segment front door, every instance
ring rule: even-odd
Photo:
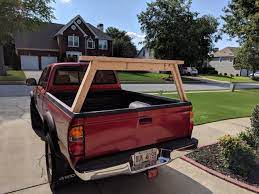
[[[73,51],[66,51],[66,53],[67,61],[72,62],[77,62],[79,58],[80,55],[81,57],[82,53],[83,52]]]

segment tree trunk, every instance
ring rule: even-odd
[[[3,47],[4,46],[0,45],[0,76],[5,76],[6,74],[6,69],[4,63],[4,58]]]

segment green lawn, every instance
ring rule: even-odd
[[[7,72],[7,76],[0,76],[0,81],[25,81],[26,79],[25,75],[23,71],[13,70],[8,70]]]
[[[243,91],[229,92],[218,92],[196,93],[188,93],[187,95],[189,99],[192,103],[195,117],[195,124],[201,124],[216,121],[227,119],[243,117],[247,117],[250,116],[253,109],[256,104],[259,104],[259,90],[241,90]],[[177,95],[171,94],[163,94],[168,97],[173,98],[177,97]]]
[[[255,81],[251,79],[248,77],[235,76],[233,77],[228,76],[212,75],[201,75],[200,77],[208,78],[211,79],[221,81],[234,82],[232,83],[237,82],[251,82],[255,83],[258,82],[259,84],[259,81]]]
[[[169,76],[169,74],[155,73],[149,72],[145,73],[141,72],[137,73],[129,72],[117,72],[118,76],[121,82],[148,82],[152,83],[153,82],[162,83],[167,82],[162,78],[168,78]],[[185,77],[181,79],[183,80],[183,82],[187,81],[191,81],[195,82],[197,80],[192,80],[191,78]]]
[[[170,76],[167,74],[152,73],[150,72],[145,73],[139,72],[141,73],[125,72],[118,72],[118,76],[120,80],[120,81],[129,82],[164,82],[166,81],[162,79],[164,78],[168,78]]]

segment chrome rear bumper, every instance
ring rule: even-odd
[[[86,181],[89,180],[94,180],[113,176],[125,174],[133,174],[143,172],[153,168],[156,168],[169,163],[173,160],[185,155],[187,150],[190,151],[190,148],[192,148],[196,145],[189,145],[184,147],[183,148],[182,146],[180,150],[173,150],[173,151],[165,149],[159,149],[160,153],[156,164],[151,166],[146,167],[138,170],[132,170],[132,168],[129,162],[114,166],[102,169],[95,170],[91,171],[79,172],[74,169],[75,174],[81,179]]]

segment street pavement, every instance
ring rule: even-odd
[[[122,84],[122,88],[126,90],[140,92],[145,92],[164,91],[176,91],[176,88],[174,84]],[[22,96],[29,96],[30,90],[31,92],[32,87],[24,85],[0,85],[0,97]],[[184,89],[188,91],[207,90],[205,91],[216,90],[227,90],[230,88],[229,84],[206,83],[196,83],[194,84],[184,84]],[[255,89],[259,89],[259,84],[238,84],[235,89],[250,89],[254,88]]]
[[[45,166],[44,144],[35,134],[31,128],[29,110],[29,97],[1,97],[0,100],[0,187],[0,193],[33,194],[47,194],[51,193],[47,182]],[[215,193],[222,194],[226,193],[231,194],[245,194],[250,192],[224,181],[205,172],[180,159],[177,159],[171,163],[160,168],[158,178],[152,181],[148,181],[143,174],[138,174],[131,176],[121,176],[83,183],[76,183],[64,186],[57,194],[82,194],[86,193],[97,194],[112,194],[116,193],[121,194],[169,194],[173,193],[182,194],[190,193],[197,194],[206,194]],[[226,133],[235,134],[243,130],[251,124],[248,118],[223,121],[197,126],[194,127],[193,136],[199,139],[201,146],[215,141],[221,136]]]

